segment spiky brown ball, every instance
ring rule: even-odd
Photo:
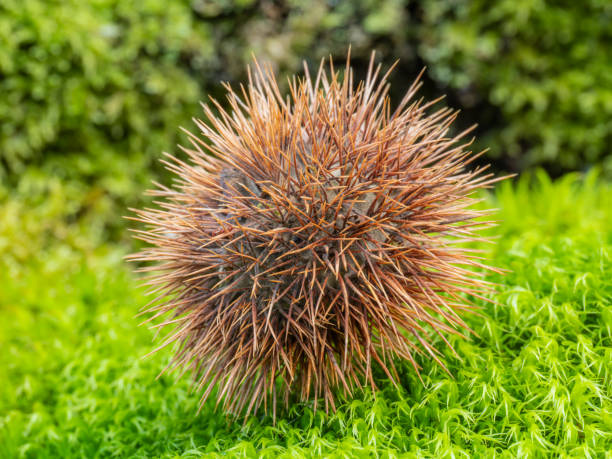
[[[371,367],[378,364],[393,381],[397,378],[392,359],[398,356],[409,361],[418,373],[415,353],[427,354],[443,366],[429,337],[468,330],[462,316],[472,307],[465,295],[479,296],[487,285],[471,269],[489,269],[471,251],[457,244],[478,239],[475,230],[488,224],[471,221],[483,213],[471,209],[473,191],[493,183],[491,176],[463,169],[475,156],[458,142],[467,132],[451,138],[446,135],[457,114],[446,108],[427,114],[432,104],[412,100],[420,84],[415,82],[397,108],[391,112],[386,79],[372,61],[366,80],[355,87],[348,63],[343,77],[322,65],[314,81],[308,76],[290,81],[290,96],[283,98],[271,71],[256,64],[247,87],[236,93],[228,87],[229,111],[213,101],[219,114],[204,106],[208,122],[196,120],[201,135],[190,134],[189,163],[171,157],[166,164],[179,178],[173,189],[159,185],[160,209],[137,211],[138,219],[151,227],[138,235],[153,246],[133,256],[132,260],[157,262],[145,270],[156,271],[149,280],[155,293],[151,319],[169,315],[158,327],[174,327],[163,344],[179,343],[173,365],[193,372],[204,402],[215,386],[226,412],[247,414],[262,407],[275,413],[278,397],[287,404],[292,392],[304,399],[324,400],[326,409],[334,407],[334,390],[350,391],[364,385],[375,386]]]

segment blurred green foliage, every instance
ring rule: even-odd
[[[611,39],[612,3],[596,0],[552,6],[539,0],[487,2],[481,0],[441,2],[394,0],[316,0],[312,2],[258,0],[3,0],[0,6],[0,179],[10,187],[19,187],[22,180],[54,178],[72,186],[71,215],[78,217],[91,212],[104,216],[108,229],[121,229],[126,207],[143,204],[142,191],[164,171],[157,161],[163,151],[177,153],[176,144],[185,141],[178,127],[192,128],[191,117],[202,115],[198,104],[212,96],[223,100],[222,80],[237,84],[245,78],[245,67],[253,54],[273,64],[281,75],[300,71],[304,58],[313,65],[330,54],[342,62],[350,42],[356,73],[363,74],[371,49],[376,49],[385,66],[402,59],[392,79],[392,96],[399,97],[422,67],[428,64],[424,92],[428,97],[448,93],[449,105],[465,109],[457,127],[480,123],[478,148],[491,146],[490,156],[500,168],[515,170],[542,164],[554,173],[584,168],[593,163],[609,159],[612,130],[612,66],[604,42]],[[48,183],[32,188],[42,193]]]
[[[149,180],[156,158],[177,140],[178,125],[186,123],[202,95],[199,83],[191,72],[197,65],[184,66],[181,61],[190,53],[205,57],[212,43],[204,30],[195,30],[190,10],[178,2],[149,1],[136,3],[117,1],[88,1],[6,0],[0,7],[0,89],[3,95],[0,111],[1,138],[0,149],[5,178],[11,183],[21,179],[26,168],[39,167],[43,175],[84,186],[72,196],[79,210],[88,209],[91,203],[110,212],[109,219],[120,217],[116,203],[124,205],[134,199]]]
[[[612,149],[612,63],[610,50],[612,41],[612,2],[605,0],[564,1],[548,2],[541,0],[504,0],[493,2],[482,0],[457,0],[445,2],[424,2],[420,39],[420,54],[430,66],[431,76],[437,81],[454,89],[465,106],[490,106],[499,109],[498,119],[474,119],[483,125],[484,136],[481,143],[489,145],[494,156],[504,156],[504,164],[517,171],[536,165],[545,165],[555,173],[584,167],[607,157],[609,168]]]

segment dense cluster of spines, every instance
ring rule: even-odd
[[[379,365],[393,382],[397,380],[393,358],[407,359],[418,373],[417,353],[428,355],[444,367],[439,351],[431,344],[435,334],[448,344],[446,336],[469,330],[462,316],[474,308],[469,297],[483,297],[489,286],[481,277],[489,269],[465,243],[482,239],[476,231],[492,224],[477,218],[488,212],[474,210],[474,192],[497,180],[479,170],[466,171],[465,166],[476,158],[461,140],[469,131],[451,137],[447,133],[457,113],[445,107],[428,114],[435,102],[413,101],[420,84],[417,79],[395,110],[391,110],[386,79],[372,59],[366,80],[355,86],[348,62],[343,74],[322,64],[314,80],[309,75],[289,81],[289,96],[283,97],[272,72],[256,63],[247,86],[236,93],[228,86],[228,109],[213,100],[213,107],[203,106],[208,122],[195,120],[201,135],[189,134],[191,147],[183,149],[190,159],[186,162],[170,156],[165,165],[179,177],[174,187],[159,186],[153,194],[162,198],[157,209],[138,210],[136,219],[149,226],[136,234],[152,245],[130,259],[155,263],[142,269],[151,272],[148,281],[155,296],[148,309],[151,320],[168,317],[154,326],[173,328],[160,347],[178,342],[172,366],[192,371],[204,402],[216,386],[218,398],[227,412],[246,415],[263,407],[275,415],[278,398],[287,404],[291,393],[333,409],[336,389],[349,393],[365,384],[375,388],[372,366]]]

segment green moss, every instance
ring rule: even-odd
[[[227,423],[210,402],[196,415],[198,396],[189,392],[189,377],[176,381],[174,374],[154,379],[169,359],[169,350],[141,360],[152,348],[153,331],[141,326],[134,314],[147,302],[121,258],[126,248],[102,244],[95,223],[67,223],[62,211],[62,186],[51,187],[50,200],[31,203],[27,193],[0,196],[0,393],[0,457],[215,457],[220,454],[235,457],[362,457],[604,457],[612,448],[612,209],[608,203],[612,187],[590,175],[584,180],[572,175],[552,183],[542,174],[512,186],[504,183],[488,201],[499,207],[498,245],[484,247],[495,265],[511,270],[507,275],[491,278],[500,284],[494,305],[483,304],[483,315],[468,319],[478,336],[468,340],[453,340],[461,359],[445,354],[454,379],[425,359],[422,385],[408,366],[400,365],[401,390],[396,392],[380,373],[381,391],[363,393],[343,402],[336,414],[313,413],[308,405],[296,404],[273,424],[269,417],[253,417],[244,425]]]

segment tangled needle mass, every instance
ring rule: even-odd
[[[334,410],[337,390],[348,394],[366,385],[376,388],[373,367],[378,365],[394,383],[399,380],[393,359],[406,359],[418,373],[417,353],[429,356],[444,367],[439,350],[431,342],[436,334],[449,346],[448,335],[469,333],[464,314],[474,309],[473,298],[485,298],[490,286],[482,277],[491,270],[465,242],[485,240],[478,232],[494,223],[478,218],[490,212],[474,210],[475,192],[499,180],[481,168],[465,169],[476,157],[462,140],[471,130],[452,136],[447,135],[457,113],[445,107],[432,112],[434,103],[413,99],[420,86],[417,78],[394,111],[389,104],[387,77],[372,57],[366,79],[355,86],[348,60],[343,73],[322,64],[315,77],[291,78],[287,98],[282,96],[272,70],[255,62],[246,87],[234,92],[228,84],[228,109],[215,102],[203,108],[208,121],[196,120],[199,135],[189,133],[190,147],[185,149],[186,162],[171,156],[164,163],[178,177],[174,187],[157,185],[158,209],[137,210],[137,219],[148,227],[135,233],[151,246],[130,257],[135,262],[154,262],[144,267],[154,298],[146,311],[159,329],[171,329],[160,347],[175,343],[177,349],[170,367],[193,372],[203,403],[215,388],[226,412],[245,415],[261,409],[276,416],[278,398],[287,406],[292,394]]]

